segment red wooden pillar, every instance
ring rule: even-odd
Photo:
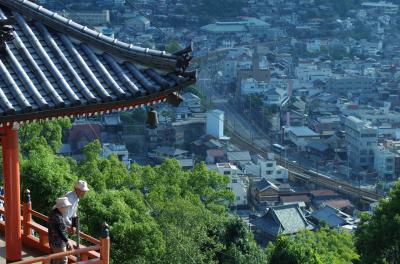
[[[13,126],[7,126],[2,129],[1,137],[3,160],[3,167],[5,199],[4,203],[5,213],[5,230],[6,252],[6,257],[7,263],[21,260],[21,220],[20,197],[20,182],[19,159],[18,136],[18,123]]]

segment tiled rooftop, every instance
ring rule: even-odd
[[[24,0],[0,0],[0,28],[6,36],[4,24],[12,26],[12,36],[8,36],[6,43],[0,41],[0,123],[31,120],[47,117],[54,117],[85,113],[90,114],[101,110],[108,111],[113,108],[119,110],[138,105],[158,102],[168,94],[195,82],[195,74],[185,74],[180,60],[191,52],[187,51],[177,55],[133,46],[109,37],[74,22],[31,2]]]

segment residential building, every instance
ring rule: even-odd
[[[336,93],[346,94],[350,91],[360,90],[365,91],[372,88],[373,85],[375,81],[375,78],[373,78],[366,76],[357,76],[339,75],[335,75],[333,76],[327,80],[327,89]]]
[[[218,35],[244,34],[248,33],[256,35],[267,35],[268,31],[270,28],[269,24],[257,18],[248,17],[238,21],[222,22],[218,22],[201,27],[201,30],[209,34]]]
[[[374,153],[377,146],[378,140],[378,132],[377,128],[370,125],[371,124],[353,116],[347,116],[345,120],[346,141],[348,150],[348,157],[350,166],[354,168],[364,167],[367,168],[372,168],[374,164]]]
[[[173,159],[171,158],[178,159],[184,159],[188,157],[189,151],[175,148],[167,146],[160,146],[148,153],[148,156],[155,159],[160,162],[161,162],[167,159]]]
[[[241,162],[246,162],[251,161],[251,157],[249,151],[230,151],[228,152],[227,153],[227,160],[232,163],[234,164],[238,164]]]
[[[276,160],[274,160],[273,155],[269,155],[267,159],[260,156],[253,158],[252,162],[247,162],[242,165],[243,170],[244,174],[261,179],[272,180],[278,180],[284,182],[288,182],[288,170],[280,165],[277,165]]]
[[[246,177],[242,175],[238,167],[230,163],[216,163],[216,169],[219,173],[229,177],[230,182],[227,187],[235,194],[235,199],[233,205],[236,206],[246,206],[248,203],[248,181]]]
[[[263,216],[250,220],[250,222],[255,230],[255,238],[261,245],[266,245],[268,241],[272,241],[276,239],[280,235],[293,235],[301,231],[306,230],[313,230],[314,226],[307,220],[302,211],[297,204],[290,204],[288,205],[282,205],[269,208],[267,212]]]
[[[302,127],[284,127],[284,134],[285,140],[287,140],[294,144],[297,148],[297,149],[301,151],[305,151],[307,146],[310,141],[314,140],[318,140],[320,137],[320,135],[309,128],[305,126],[300,126]]]
[[[380,179],[384,181],[390,181],[395,180],[400,177],[400,141],[395,141],[389,140],[382,144],[378,145],[375,150],[374,163],[374,168],[377,172]]]
[[[128,150],[124,144],[119,144],[106,143],[102,144],[102,156],[104,157],[108,157],[111,155],[116,155],[120,161],[121,161],[128,167],[126,168],[130,168],[131,162],[129,158],[129,154]]]
[[[270,205],[272,205],[276,204],[279,200],[279,187],[270,181],[265,180],[264,178],[259,181],[255,183],[251,190],[252,197],[254,198],[257,203],[266,203]]]
[[[224,138],[224,112],[220,110],[216,109],[215,110],[211,110],[207,112],[206,117],[206,134],[214,137],[218,139],[220,139]]]
[[[312,222],[316,224],[323,223],[327,224],[329,227],[333,228],[337,228],[341,227],[347,230],[352,231],[356,228],[356,225],[358,221],[350,215],[343,212],[331,206],[327,205],[313,212],[312,213],[309,218]]]
[[[143,32],[150,28],[150,20],[143,16],[138,16],[136,17],[135,17],[126,21],[126,26],[131,30],[138,33],[139,32]]]

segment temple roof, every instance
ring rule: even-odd
[[[109,37],[72,21],[29,1],[23,0],[0,0],[0,124],[15,122],[28,122],[33,120],[53,118],[65,116],[87,115],[124,109],[161,102],[170,94],[180,90],[196,81],[196,74],[192,72],[185,72],[191,57],[191,46],[174,54],[134,46]]]

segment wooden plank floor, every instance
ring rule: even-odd
[[[6,264],[5,253],[5,244],[4,235],[2,234],[0,234],[0,264]],[[35,252],[34,251],[23,248],[22,257],[23,259],[27,259],[39,256],[41,255]]]

